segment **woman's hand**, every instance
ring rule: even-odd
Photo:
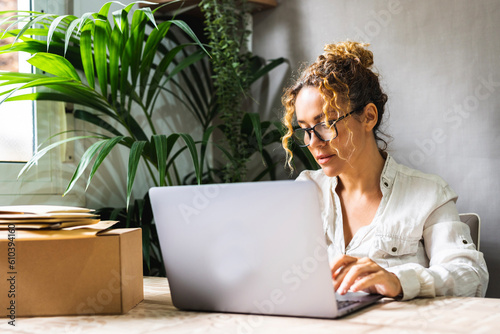
[[[372,293],[377,293],[389,297],[395,297],[402,293],[402,288],[399,280],[397,276],[381,267],[369,258],[359,258],[343,255],[336,259],[331,269],[335,292],[336,291],[341,294],[345,294],[348,290],[355,291],[359,291],[363,290]]]

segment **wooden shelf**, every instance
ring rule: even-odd
[[[162,14],[169,15],[173,14],[177,12],[177,16],[182,14],[196,16],[201,16],[200,10],[198,6],[201,0],[186,0],[182,2],[173,0],[149,0],[147,1],[158,3],[158,5],[139,4],[140,7],[150,7],[155,8],[163,4],[168,4],[159,10]],[[252,13],[276,7],[277,5],[276,0],[248,0],[248,2],[252,7]]]

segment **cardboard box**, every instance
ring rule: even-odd
[[[0,231],[0,317],[44,316],[96,314],[124,314],[143,300],[142,244],[141,229],[131,228],[129,229],[114,229],[103,231],[89,229],[49,231],[11,231]]]

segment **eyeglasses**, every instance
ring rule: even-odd
[[[298,128],[294,130],[293,135],[293,140],[301,147],[306,147],[310,145],[311,137],[311,131],[314,132],[315,136],[322,141],[326,142],[334,139],[338,136],[338,132],[336,126],[337,123],[350,115],[360,110],[361,109],[357,109],[346,114],[342,116],[337,119],[326,122],[321,122],[309,128]]]

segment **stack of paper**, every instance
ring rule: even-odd
[[[9,225],[15,225],[15,229],[58,229],[66,227],[74,226],[91,225],[100,222],[99,218],[94,212],[94,210],[77,207],[42,205],[21,205],[19,206],[0,206],[0,229],[9,229]]]

